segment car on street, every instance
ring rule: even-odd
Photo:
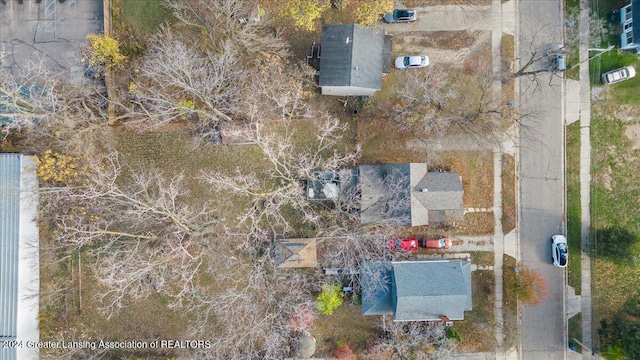
[[[417,14],[416,10],[412,9],[396,9],[391,13],[386,13],[383,18],[384,22],[389,23],[399,23],[414,22],[417,18]]]
[[[604,73],[601,77],[603,84],[607,85],[616,83],[624,81],[631,78],[635,77],[636,73],[634,66],[627,66],[622,68],[617,69]]]
[[[430,249],[450,249],[452,245],[452,240],[448,237],[441,237],[437,238],[427,238],[423,240],[424,242],[424,246],[420,246],[422,247]]]
[[[400,250],[409,251],[413,251],[417,250],[419,246],[419,242],[417,238],[413,237],[409,238],[396,238],[388,240],[388,246],[390,250],[397,251],[402,251]]]
[[[428,56],[424,55],[406,55],[404,56],[400,56],[395,59],[395,67],[398,69],[416,68],[425,67],[429,65],[429,60]]]
[[[563,268],[567,266],[568,260],[568,250],[567,239],[562,235],[554,235],[551,239],[551,245],[552,259],[553,265]]]

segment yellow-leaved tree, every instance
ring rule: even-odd
[[[47,149],[42,156],[36,156],[35,160],[37,167],[37,177],[41,182],[56,186],[66,186],[76,184],[80,181],[80,167],[78,159],[72,156],[55,152],[50,149]]]
[[[88,34],[86,37],[89,42],[89,46],[87,50],[87,59],[91,66],[101,65],[106,67],[104,68],[114,68],[119,66],[126,60],[126,56],[122,54],[119,41],[109,36],[96,34]]]
[[[371,25],[380,20],[384,13],[393,12],[394,4],[393,0],[349,0],[347,5],[355,15],[356,22],[363,25]]]
[[[316,20],[320,18],[324,11],[326,11],[330,6],[330,0],[284,0],[281,4],[280,9],[281,15],[291,19],[294,23],[296,27],[308,30],[313,30]]]

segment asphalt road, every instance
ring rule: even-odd
[[[540,272],[546,281],[551,295],[538,306],[525,306],[522,310],[522,359],[565,359],[565,323],[564,294],[565,272],[551,264],[551,252],[550,239],[553,234],[563,233],[564,205],[564,125],[562,113],[562,83],[559,77],[545,72],[536,86],[526,77],[520,78],[520,113],[530,113],[531,117],[523,119],[520,134],[519,161],[520,189],[520,248],[524,265]],[[521,61],[528,59],[529,44],[533,43],[533,48],[540,49],[553,44],[562,43],[562,20],[560,0],[519,0],[519,48]]]

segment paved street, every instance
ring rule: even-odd
[[[522,307],[522,359],[565,359],[566,339],[564,313],[564,296],[565,272],[550,265],[550,236],[564,232],[564,171],[564,127],[562,112],[562,82],[560,77],[543,74],[539,79],[539,87],[531,87],[529,80],[524,77],[520,79],[520,113],[536,112],[534,116],[524,119],[520,132],[519,160],[520,226],[519,240],[523,264],[539,271],[546,280],[551,296],[537,307],[526,306]],[[549,44],[563,43],[562,10],[561,0],[521,0],[519,4],[519,49],[521,61],[526,61],[529,48],[524,45],[533,42],[534,47],[543,48]]]

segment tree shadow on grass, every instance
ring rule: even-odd
[[[601,259],[610,261],[617,265],[634,265],[638,262],[633,250],[635,245],[638,240],[638,236],[632,234],[626,230],[610,227],[602,229],[592,229],[595,253],[594,255]]]

